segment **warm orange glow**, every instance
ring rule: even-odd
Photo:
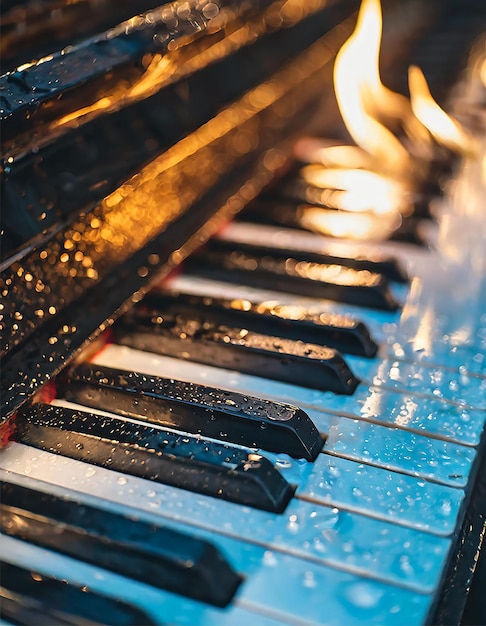
[[[406,200],[407,196],[405,187],[397,181],[367,170],[326,168],[314,165],[310,165],[301,169],[301,176],[310,184],[327,189],[335,189],[343,191],[339,195],[339,209],[357,212],[369,211],[381,215],[398,211],[405,212],[408,207]]]
[[[310,137],[304,137],[296,142],[293,149],[294,155],[299,161],[306,163],[318,163],[328,167],[360,169],[370,168],[371,164],[370,156],[360,147],[352,145],[337,145],[328,140]]]
[[[385,240],[401,225],[401,215],[397,212],[379,216],[373,213],[354,213],[343,211],[328,210],[308,205],[299,207],[298,212],[300,221],[303,227],[315,232],[334,237],[356,240]]]
[[[477,151],[473,140],[458,122],[449,116],[436,102],[432,96],[425,77],[421,69],[416,66],[409,67],[409,84],[411,103],[412,109],[415,115],[420,121],[430,132],[437,142],[458,153],[471,155]]]
[[[359,14],[355,31],[343,46],[337,55],[334,70],[334,82],[337,100],[340,111],[347,128],[355,142],[381,163],[381,166],[390,171],[397,172],[403,170],[409,165],[409,155],[398,139],[373,116],[372,108],[381,109],[376,103],[380,101],[387,110],[401,109],[401,99],[383,86],[380,78],[378,61],[382,27],[382,18],[379,0],[363,0]]]
[[[179,38],[171,39],[165,51],[154,54],[152,58],[144,59],[144,73],[131,85],[123,84],[116,86],[112,92],[93,103],[70,113],[52,123],[52,127],[56,129],[69,125],[76,125],[97,114],[117,110],[134,102],[152,96],[165,86],[176,82],[221,59],[256,40],[270,30],[274,30],[274,22],[276,15],[283,26],[288,27],[325,7],[329,0],[316,0],[309,2],[302,0],[276,0],[262,14],[250,19],[241,19],[239,9],[234,7],[219,7],[212,2],[211,15],[203,29],[212,34],[224,28],[224,37],[199,37],[199,27],[190,35],[184,35],[182,29]],[[120,32],[128,31],[143,24],[143,17],[136,16],[117,27]],[[168,16],[177,9],[176,3],[167,5],[165,10]]]

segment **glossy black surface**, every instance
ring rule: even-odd
[[[322,390],[349,395],[353,393],[359,382],[339,353],[332,349],[283,338],[265,335],[244,329],[219,325],[180,315],[176,317],[154,318],[139,320],[122,319],[117,327],[116,341],[124,345],[150,352],[230,369],[253,375]]]
[[[43,404],[35,404],[17,416],[18,425],[16,438],[19,442],[95,465],[203,494],[274,512],[282,512],[292,496],[294,490],[268,460],[261,456],[240,448],[214,442],[204,438],[175,432],[129,420],[101,415]]]
[[[208,542],[162,526],[151,524],[76,501],[59,497],[13,483],[1,482],[2,510],[2,531],[11,536],[45,547],[141,581],[213,604],[224,606],[230,601],[241,579],[231,568],[215,547]]]
[[[279,303],[242,299],[238,300],[172,292],[167,294],[161,291],[151,291],[133,312],[134,318],[153,317],[167,313],[174,315],[181,314],[190,315],[202,321],[209,320],[221,325],[238,326],[260,333],[334,348],[342,352],[367,357],[375,357],[377,345],[371,336],[367,327],[361,322],[346,316],[329,313],[313,313],[300,306],[287,306]]]
[[[42,624],[53,626],[84,626],[88,623],[92,626],[104,625],[111,626],[130,626],[151,625],[155,623],[150,617],[139,609],[118,599],[111,598],[61,580],[8,563],[1,562],[0,567],[0,617],[11,624],[25,625]]]
[[[287,250],[215,239],[188,260],[186,267],[191,273],[214,279],[311,297],[318,297],[355,305],[387,310],[396,310],[398,305],[391,292],[386,278],[380,274],[370,272],[366,270],[356,270],[343,266],[316,261],[309,255]]]
[[[294,457],[314,460],[322,448],[323,440],[313,423],[304,411],[296,407],[188,382],[145,375],[139,372],[125,371],[86,363],[71,369],[57,387],[66,399],[84,405],[139,419],[170,428],[250,447],[287,454]]]
[[[357,270],[367,270],[381,274],[389,280],[401,283],[408,283],[408,277],[405,269],[396,258],[383,255],[371,255],[367,257],[360,255],[346,257],[333,255],[325,251],[325,244],[323,244],[323,253],[312,253],[308,251],[299,254],[307,259],[317,263],[330,264],[334,263]],[[282,200],[273,194],[266,193],[260,197],[240,214],[240,220],[277,225],[286,225],[307,230],[299,219],[298,206],[286,199]],[[293,250],[286,250],[292,257],[297,253]]]
[[[294,11],[278,33],[262,13],[251,26],[244,21],[243,38],[222,43],[217,32],[204,45],[214,43],[218,52],[212,75],[218,86],[206,75],[194,74],[194,90],[183,80],[174,92],[174,100],[160,110],[150,94],[161,87],[160,80],[147,86],[144,79],[153,78],[153,72],[141,72],[134,104],[122,89],[122,101],[114,100],[92,112],[70,107],[67,117],[55,111],[50,123],[36,108],[36,121],[29,119],[26,124],[46,123],[45,145],[40,145],[38,134],[18,129],[14,143],[22,152],[22,136],[32,142],[31,152],[4,165],[5,197],[13,198],[33,216],[55,212],[53,230],[42,231],[42,224],[20,220],[28,239],[39,227],[41,232],[5,261],[0,279],[4,306],[1,330],[5,355],[2,360],[2,420],[14,413],[16,408],[65,366],[75,354],[148,290],[149,282],[166,274],[273,180],[279,167],[287,160],[292,139],[315,115],[322,90],[322,72],[330,72],[333,51],[337,50],[352,27],[351,19],[335,30],[331,29],[350,15],[357,2],[319,2],[308,7],[295,0],[299,11],[296,23]],[[193,65],[200,50],[201,32],[196,28],[194,47],[188,45],[190,64],[177,47],[174,61],[184,76],[199,68]],[[180,113],[184,132],[168,138],[171,149],[164,153],[173,118]],[[117,158],[116,146],[125,127],[130,138],[124,158]],[[72,148],[87,165],[76,171],[77,158],[70,160],[64,177],[66,156]],[[242,134],[252,139],[234,149]],[[131,158],[140,147],[143,153],[137,164]],[[82,205],[70,206],[65,197],[74,201],[80,195]],[[212,54],[202,55],[201,64],[214,60]],[[262,97],[270,84],[272,99]],[[275,159],[262,159],[270,148]],[[29,183],[23,196],[21,179]],[[236,70],[240,81],[230,81]],[[75,90],[86,95],[80,83]],[[157,147],[152,146],[151,137],[157,138]],[[215,100],[207,99],[207,94],[216,94]],[[55,124],[54,134],[49,131],[51,122]],[[148,62],[161,60],[155,54]],[[136,142],[138,131],[144,141]],[[316,10],[323,19],[315,20]],[[297,58],[284,64],[295,53]],[[9,242],[15,247],[20,239]],[[72,113],[81,117],[71,120]],[[240,3],[227,3],[238,8]]]

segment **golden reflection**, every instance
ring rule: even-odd
[[[70,125],[104,112],[113,111],[155,94],[163,87],[178,81],[252,43],[266,32],[275,28],[275,16],[279,16],[279,27],[289,27],[310,15],[323,9],[329,0],[315,0],[305,3],[300,0],[277,0],[259,16],[242,20],[239,7],[221,7],[213,2],[205,2],[201,8],[198,3],[193,6],[185,2],[186,8],[182,16],[179,4],[175,3],[163,7],[157,17],[174,29],[167,37],[167,49],[152,56],[147,55],[143,60],[145,68],[144,74],[132,84],[121,83],[115,87],[112,93],[105,95],[95,102],[70,113],[52,122],[51,128],[55,129]],[[113,35],[143,25],[143,17],[137,16],[137,23],[127,22],[113,31]],[[191,35],[183,35],[184,29],[175,30],[175,26],[179,19],[184,19],[193,31]],[[223,38],[210,36],[224,30]],[[204,29],[206,36],[199,38],[200,34]],[[148,19],[157,12],[146,14]]]
[[[385,240],[401,225],[401,215],[397,212],[387,214],[377,217],[375,213],[367,212],[355,213],[342,211],[328,210],[312,206],[302,205],[298,207],[299,220],[303,227],[315,232],[334,237],[356,240]]]
[[[301,176],[310,184],[327,189],[336,189],[344,192],[339,199],[339,208],[350,211],[371,211],[378,214],[389,214],[407,208],[405,186],[401,183],[371,171],[355,169],[336,169],[311,165],[304,167],[301,171]]]
[[[297,275],[308,279],[320,282],[327,282],[342,286],[362,286],[371,287],[380,283],[381,275],[373,273],[366,270],[356,270],[337,265],[327,265],[302,261],[295,262],[291,258],[288,263],[288,269]]]
[[[372,166],[372,161],[370,157],[362,148],[352,145],[338,145],[326,139],[309,137],[304,137],[296,142],[293,149],[294,155],[299,161],[306,163],[321,164],[327,167],[336,168],[364,169]]]
[[[437,103],[433,98],[422,70],[416,66],[410,66],[409,71],[409,84],[412,109],[415,115],[430,132],[437,142],[458,153],[468,155],[476,154],[477,148],[473,139],[458,122],[448,115]]]
[[[331,61],[344,36],[342,28],[335,28],[265,83],[256,87],[146,166],[107,197],[88,214],[82,214],[64,231],[59,233],[42,249],[13,264],[9,276],[5,276],[3,293],[7,309],[0,326],[3,336],[12,338],[7,350],[15,346],[38,326],[43,315],[33,311],[60,310],[83,296],[90,286],[103,279],[170,226],[207,192],[233,172],[238,176],[239,168],[247,168],[248,183],[236,185],[233,193],[226,189],[229,199],[214,208],[214,215],[187,242],[172,254],[167,269],[183,260],[187,254],[208,237],[226,220],[256,195],[269,183],[274,171],[282,162],[276,150],[266,154],[266,149],[287,133],[297,108],[307,106],[320,92],[322,71]],[[28,298],[7,297],[11,294],[24,293],[28,287]],[[26,266],[32,276],[31,282],[24,279]],[[15,320],[15,313],[22,314],[23,320]]]

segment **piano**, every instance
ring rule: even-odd
[[[433,163],[415,212],[391,229],[389,238],[358,241],[315,232],[297,218],[295,141],[304,135],[345,137],[332,94],[332,68],[336,54],[355,26],[358,2],[347,0],[177,0],[172,3],[32,0],[2,3],[3,74],[0,78],[2,129],[2,406],[0,466],[2,496],[0,624],[254,624],[258,625],[484,623],[480,553],[485,531],[486,311],[484,228],[478,197],[485,184],[478,162],[455,164],[456,194],[444,192],[444,167]],[[420,63],[441,102],[455,98],[484,142],[484,105],[464,69],[475,41],[486,29],[486,12],[481,2],[384,1],[383,73],[390,85],[400,91],[408,63]]]

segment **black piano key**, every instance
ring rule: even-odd
[[[118,327],[116,342],[141,350],[225,368],[301,386],[348,395],[352,394],[359,382],[339,352],[332,349],[299,341],[259,334],[249,330],[224,326],[180,316],[141,319],[122,319]]]
[[[0,617],[13,624],[25,625],[36,624],[48,624],[52,626],[70,625],[68,626],[102,626],[135,626],[156,624],[149,616],[138,608],[120,600],[107,597],[90,590],[18,566],[2,562],[0,566]]]
[[[365,256],[362,254],[355,256],[349,256],[337,255],[326,252],[297,251],[288,249],[279,249],[278,250],[295,258],[297,254],[299,260],[305,260],[317,263],[328,264],[337,264],[357,270],[366,270],[383,275],[387,279],[395,282],[404,284],[408,282],[409,278],[406,270],[397,258],[383,254],[371,253]],[[243,220],[247,215],[254,218],[256,213],[260,212],[264,212],[274,206],[277,212],[282,206],[285,207],[286,201],[282,202],[267,194],[251,204],[249,208],[242,214]],[[292,207],[287,204],[287,210],[294,213],[297,217],[297,206]],[[286,212],[283,208],[281,212]],[[291,225],[296,226],[295,222]]]
[[[241,221],[249,221],[271,225],[287,227],[320,234],[332,238],[346,238],[360,242],[369,241],[383,241],[392,237],[402,222],[402,216],[398,213],[385,217],[370,213],[356,213],[323,208],[308,204],[302,204],[296,205],[289,201],[277,203],[259,199],[240,215]]]
[[[284,453],[296,458],[315,459],[322,448],[323,442],[321,435],[306,413],[297,407],[187,382],[146,375],[137,372],[125,371],[86,363],[71,369],[62,384],[65,399],[94,408],[144,420],[166,427],[220,440],[222,433],[226,441],[249,447]]]
[[[153,291],[147,295],[134,312],[137,318],[149,315],[155,316],[167,313],[174,315],[181,313],[203,321],[208,320],[222,325],[237,326],[263,334],[282,337],[337,349],[341,352],[367,357],[376,356],[377,345],[371,336],[367,327],[361,322],[346,316],[329,313],[312,313],[302,306],[286,305],[273,301],[251,301],[244,299],[230,299],[172,292],[168,293]]]
[[[241,580],[217,549],[211,543],[178,531],[91,506],[72,499],[63,498],[27,487],[1,481],[2,516],[1,521],[2,531],[6,534],[118,573],[128,577],[218,606],[225,606],[230,602]]]
[[[44,404],[35,404],[17,416],[17,440],[22,443],[106,468],[195,492],[274,512],[282,512],[292,496],[294,490],[268,460],[260,455],[229,445],[187,434],[182,434],[132,421]]]
[[[191,273],[214,279],[311,297],[324,298],[355,305],[393,311],[397,309],[398,305],[391,292],[386,278],[380,274],[366,270],[357,270],[334,263],[323,263],[312,260],[312,256],[294,251],[214,239],[204,249],[191,257],[186,263],[186,267]]]

